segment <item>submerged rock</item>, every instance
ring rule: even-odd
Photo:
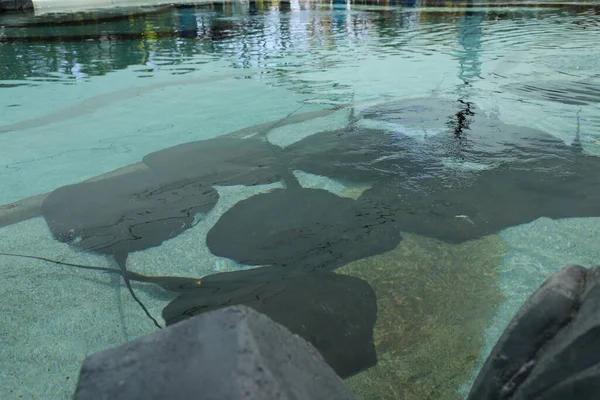
[[[471,390],[468,400],[502,399],[519,400],[534,399],[538,400],[595,399],[600,395],[600,328],[600,271],[597,267],[589,270],[577,265],[571,265],[553,275],[532,295],[510,323],[485,363]]]

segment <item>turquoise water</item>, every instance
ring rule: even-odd
[[[0,248],[0,252],[34,255],[89,265],[114,267],[114,259],[56,241],[39,210],[42,199],[24,200],[122,168],[137,169],[145,155],[183,143],[220,137],[243,129],[233,137],[260,138],[283,149],[283,163],[289,163],[301,186],[325,189],[345,198],[382,202],[388,210],[412,206],[423,219],[394,221],[399,231],[415,233],[454,246],[494,234],[507,246],[492,287],[506,297],[489,319],[477,357],[482,360],[523,300],[550,274],[568,263],[595,264],[600,210],[593,206],[596,158],[600,153],[600,54],[594,45],[600,41],[600,18],[597,6],[574,2],[500,4],[441,2],[289,2],[214,3],[195,7],[159,7],[57,16],[0,15],[0,205]],[[80,362],[87,355],[156,330],[117,277],[29,260],[3,257],[0,264],[2,290],[0,336],[1,398],[67,399],[73,391]],[[252,186],[231,181],[213,185],[220,198],[208,212],[196,217],[193,227],[157,246],[130,253],[126,264],[129,270],[151,275],[201,276],[263,265],[214,254],[206,244],[208,233],[228,210],[243,199],[290,185],[282,178]],[[373,134],[400,147],[394,151],[375,140],[367,161],[361,147],[329,153],[318,159],[323,143],[302,147],[302,141],[327,131]],[[152,315],[158,316],[175,294],[133,285]],[[520,185],[538,189],[510,197],[510,168],[535,171],[537,175],[525,175]],[[435,205],[451,203],[445,218],[435,219]],[[468,379],[452,383],[458,397],[468,386]],[[212,154],[217,171],[229,154]],[[254,227],[240,220],[238,232],[251,232]],[[411,169],[408,173],[403,155],[409,154]],[[564,180],[554,178],[569,169]],[[442,249],[431,257],[444,258]]]

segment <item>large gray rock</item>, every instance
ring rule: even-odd
[[[571,265],[551,276],[528,300],[508,326],[484,365],[467,400],[505,399],[510,400],[557,400],[572,399],[583,400],[600,398],[600,270],[595,268],[588,270],[578,265]]]
[[[345,384],[326,363],[314,347],[267,317],[245,306],[235,306],[200,315],[176,324],[156,333],[143,337],[117,348],[104,351],[86,358],[82,367],[74,400],[104,399],[185,400],[201,399],[206,400],[266,400],[275,399],[343,400],[356,399]]]

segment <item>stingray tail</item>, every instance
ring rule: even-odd
[[[116,250],[116,248],[113,252],[114,259],[120,268],[122,273],[120,274],[122,275],[127,288],[133,299],[137,302],[144,312],[160,330],[162,327],[158,322],[151,314],[139,298],[137,297],[132,288],[126,267],[126,263],[128,255],[127,251],[121,250]]]
[[[16,257],[34,259],[56,264],[64,266],[70,266],[82,269],[92,270],[105,272],[110,273],[115,273],[122,274],[123,271],[112,268],[96,266],[91,266],[79,264],[70,263],[39,256],[26,255],[20,254],[8,253],[0,252],[0,256]],[[128,274],[134,274],[129,272],[128,272]]]
[[[121,274],[130,293],[134,300],[138,303],[145,313],[153,322],[158,328],[162,329],[162,327],[150,313],[144,305],[134,293],[129,280],[134,280],[144,282],[149,282],[154,283],[153,278],[127,271],[126,266],[127,252],[115,252],[114,257],[121,270],[105,267],[84,265],[65,262],[44,257],[18,254],[0,252],[0,256],[4,256],[26,258],[39,260],[65,266],[70,266],[83,269],[99,271],[111,273],[117,273]]]
[[[49,262],[60,265],[76,267],[82,269],[93,270],[112,273],[118,273],[122,275],[129,291],[133,298],[141,307],[146,314],[158,328],[162,329],[162,326],[151,315],[147,309],[134,293],[130,283],[130,275],[136,280],[137,275],[141,278],[140,281],[144,281],[145,276],[128,272],[125,267],[127,256],[127,252],[121,252],[125,254],[115,254],[114,257],[121,270],[111,268],[95,266],[90,266],[65,262],[59,261],[44,257],[18,254],[0,252],[0,256],[5,256],[26,258],[39,260]]]
[[[130,271],[123,271],[120,269],[97,266],[92,266],[72,263],[39,256],[0,252],[0,256],[6,256],[33,259],[51,263],[58,265],[74,267],[87,270],[118,274],[126,277],[129,281],[133,281],[154,284],[166,290],[178,293],[189,288],[196,289],[202,282],[199,278],[177,277],[176,278],[157,276],[150,276],[137,273]]]

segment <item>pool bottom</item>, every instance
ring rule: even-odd
[[[346,380],[359,399],[461,399],[466,395],[477,372],[504,329],[523,302],[549,275],[570,263],[592,266],[599,255],[595,245],[600,234],[600,219],[573,219],[556,221],[543,218],[529,224],[508,229],[501,233],[459,245],[451,245],[416,235],[404,233],[404,239],[395,250],[351,263],[337,271],[367,280],[377,293],[379,309],[375,337],[379,360],[378,365]],[[156,330],[131,299],[118,277],[95,272],[78,270],[20,259],[5,259],[0,270],[4,295],[0,310],[5,319],[0,327],[0,334],[6,344],[0,350],[3,386],[0,398],[39,398],[66,399],[71,397],[81,362],[86,355],[117,345]],[[222,203],[200,221],[195,228],[165,243],[163,247],[132,254],[130,268],[144,273],[197,276],[244,267],[212,255],[202,246],[198,246],[208,230],[224,211],[241,199],[278,185],[258,188],[220,188]],[[0,230],[3,243],[16,252],[50,256],[67,261],[92,265],[113,266],[108,258],[74,250],[52,238],[42,218],[36,218]],[[134,290],[154,315],[159,316],[162,309],[174,296],[148,285],[134,284]],[[328,186],[339,194],[354,197],[356,188],[344,188],[335,182],[323,182],[322,178],[302,176],[306,185]]]
[[[374,335],[379,363],[374,367],[348,379],[348,384],[359,399],[461,399],[458,389],[473,373],[483,341],[482,331],[491,324],[497,306],[504,301],[503,295],[496,283],[500,265],[506,251],[504,242],[499,236],[491,236],[459,245],[451,245],[432,239],[404,233],[404,239],[396,249],[384,254],[355,262],[341,268],[338,272],[360,277],[370,283],[376,292],[378,301],[378,316]]]

